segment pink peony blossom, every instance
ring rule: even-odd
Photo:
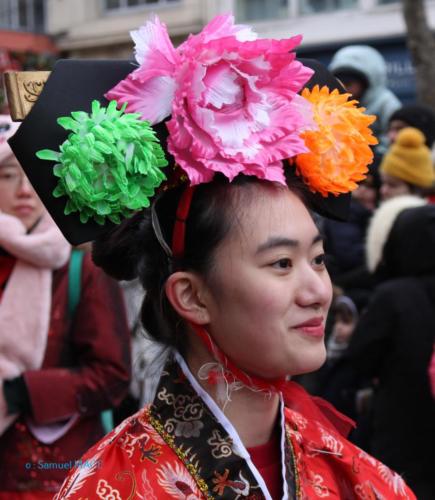
[[[171,43],[165,27],[156,16],[132,34],[137,61],[140,66],[106,94],[108,100],[116,99],[119,104],[128,103],[127,112],[141,112],[142,118],[156,124],[171,115],[167,125],[169,132],[168,149],[188,176],[192,185],[210,181],[216,172],[221,172],[231,180],[240,173],[285,184],[282,160],[308,151],[299,133],[309,126],[313,126],[311,105],[297,94],[312,75],[312,70],[303,66],[291,51],[300,43],[300,36],[282,40],[259,39],[248,27],[235,25],[232,15],[223,15],[215,18],[198,35],[192,35],[176,50]]]

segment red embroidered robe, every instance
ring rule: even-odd
[[[56,497],[57,500],[87,499],[144,499],[148,500],[175,499],[271,499],[265,484],[232,426],[208,395],[202,391],[182,359],[178,357],[178,362],[170,359],[164,371],[153,403],[128,419],[87,453],[71,474]],[[415,498],[400,476],[349,442],[325,419],[316,420],[295,410],[289,400],[282,414],[283,498],[312,499],[318,498],[341,499],[411,499]],[[293,384],[295,396],[305,394],[301,388]],[[300,401],[294,406],[301,407]]]

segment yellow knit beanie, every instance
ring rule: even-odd
[[[396,142],[392,144],[384,156],[380,166],[381,171],[400,179],[410,184],[421,187],[431,187],[435,180],[435,173],[430,150],[425,144],[425,137],[421,131],[412,127],[406,127],[400,131],[397,137]]]

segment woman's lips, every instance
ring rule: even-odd
[[[34,207],[33,207],[29,205],[19,205],[14,208],[14,212],[19,215],[23,216],[31,214],[34,210]]]
[[[322,338],[324,335],[325,326],[324,325],[323,317],[319,317],[317,318],[313,318],[303,323],[297,325],[293,327],[293,328],[306,335],[317,338]]]

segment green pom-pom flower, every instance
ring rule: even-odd
[[[149,206],[156,189],[166,177],[161,169],[167,165],[164,153],[149,123],[140,119],[140,113],[124,113],[126,104],[118,111],[116,101],[111,101],[107,108],[102,107],[98,101],[93,101],[91,114],[81,111],[71,113],[71,117],[62,117],[57,120],[62,127],[71,132],[67,140],[59,147],[60,151],[42,150],[36,153],[38,158],[57,162],[54,168],[54,175],[59,177],[59,182],[52,194],[56,197],[65,196],[69,198],[65,208],[65,214],[79,211],[81,222],[85,223],[92,217],[98,224],[104,224],[106,217],[114,223],[119,223],[122,217],[129,217],[133,212]]]

